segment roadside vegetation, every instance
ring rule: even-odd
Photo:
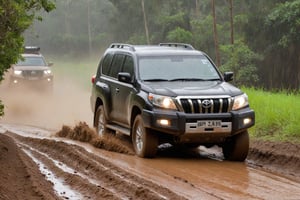
[[[1,0],[0,3],[0,84],[3,79],[5,72],[9,69],[11,64],[15,63],[20,58],[20,54],[23,52],[24,40],[23,34],[26,29],[28,29],[35,20],[42,20],[41,16],[38,15],[37,12],[44,11],[48,13],[54,9],[55,9],[55,4],[50,0],[29,0],[25,1],[9,0]],[[4,106],[0,99],[0,118],[4,113]]]
[[[250,129],[251,136],[255,138],[268,140],[275,141],[287,141],[296,143],[300,143],[300,122],[299,124],[300,116],[300,100],[300,93],[290,93],[286,91],[274,92],[270,92],[259,89],[249,88],[242,88],[247,93],[249,98],[250,106],[255,110],[256,120],[255,126]]]

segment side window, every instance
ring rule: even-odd
[[[101,59],[97,69],[97,76],[98,78],[101,74],[101,71],[102,67],[100,66],[104,66],[101,64],[103,63],[103,59]]]
[[[117,74],[121,71],[121,67],[122,67],[124,61],[125,55],[120,54],[116,54],[113,58],[112,64],[109,72],[109,76],[116,78],[117,78]]]
[[[123,67],[122,72],[126,72],[130,73],[131,77],[134,77],[134,65],[133,58],[130,56],[126,56],[126,57]]]
[[[100,66],[102,62],[102,74],[107,75],[108,75],[110,69],[110,65],[113,58],[113,54],[108,53],[108,55],[107,53],[101,62],[100,64]]]

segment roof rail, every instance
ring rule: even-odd
[[[191,50],[194,50],[194,47],[192,45],[183,43],[160,43],[159,46],[164,46],[175,47],[179,47]]]
[[[131,51],[135,51],[135,49],[133,45],[120,43],[112,43],[110,46],[110,48],[116,48],[125,49],[125,48],[130,50]]]
[[[24,49],[24,53],[35,54],[39,54],[40,52],[40,47],[36,46],[25,46]]]

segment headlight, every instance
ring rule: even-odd
[[[244,94],[234,97],[234,101],[233,105],[232,110],[237,110],[245,107],[249,105],[248,101],[248,97],[244,92]]]
[[[44,70],[44,74],[46,75],[50,75],[51,74],[51,70]]]
[[[21,75],[22,71],[20,70],[14,70],[14,74],[17,75]]]
[[[149,101],[154,105],[158,107],[166,109],[177,110],[177,108],[172,98],[167,96],[156,95],[156,94],[149,93],[148,98]]]

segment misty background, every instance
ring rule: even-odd
[[[267,1],[219,0],[134,0],[56,0],[56,9],[50,13],[41,13],[43,21],[36,21],[32,27],[25,34],[25,45],[36,45],[41,47],[43,53],[55,58],[73,59],[78,58],[88,58],[95,66],[100,59],[102,53],[112,42],[119,42],[135,44],[157,44],[161,42],[175,42],[190,43],[197,49],[204,51],[212,58],[222,71],[233,71],[235,74],[234,85],[264,88],[271,90],[281,90],[298,91],[300,84],[300,61],[299,57],[300,43],[300,26],[298,22],[300,17],[300,0],[271,0]]]

